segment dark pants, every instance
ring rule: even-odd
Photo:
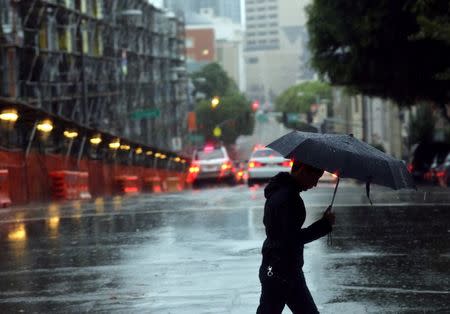
[[[304,276],[301,272],[291,276],[287,280],[275,275],[268,277],[266,269],[260,270],[261,292],[260,303],[256,314],[281,314],[286,304],[294,314],[319,313],[312,297],[306,284]]]

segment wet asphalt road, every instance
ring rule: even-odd
[[[257,276],[260,259],[260,248],[265,235],[262,223],[263,188],[231,187],[214,187],[175,194],[151,195],[127,198],[117,197],[110,200],[97,199],[89,203],[76,202],[0,210],[0,313],[196,313],[254,313],[258,303],[260,287]],[[345,182],[339,189],[336,201],[337,224],[333,233],[333,246],[328,246],[325,238],[306,246],[304,271],[310,289],[321,313],[450,313],[450,190],[439,188],[416,192],[400,192],[374,187],[371,195],[376,206],[370,207],[364,193],[364,187]],[[331,200],[333,186],[323,184],[316,189],[303,194],[308,213],[306,225],[318,218]]]

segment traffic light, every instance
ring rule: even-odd
[[[259,102],[260,101],[256,100],[252,103],[251,108],[253,112],[256,112],[259,108]]]

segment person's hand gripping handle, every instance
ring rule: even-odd
[[[327,220],[330,225],[333,226],[335,223],[335,215],[333,211],[332,210],[332,205],[330,205],[326,210],[323,215],[323,218]]]

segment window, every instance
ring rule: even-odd
[[[270,149],[265,149],[263,150],[257,150],[253,152],[252,157],[282,157],[279,153]]]
[[[255,64],[259,63],[259,61],[258,57],[250,57],[248,58],[247,59],[247,64]]]
[[[186,47],[187,48],[193,48],[194,46],[194,42],[193,38],[186,38],[186,43],[185,41]]]

